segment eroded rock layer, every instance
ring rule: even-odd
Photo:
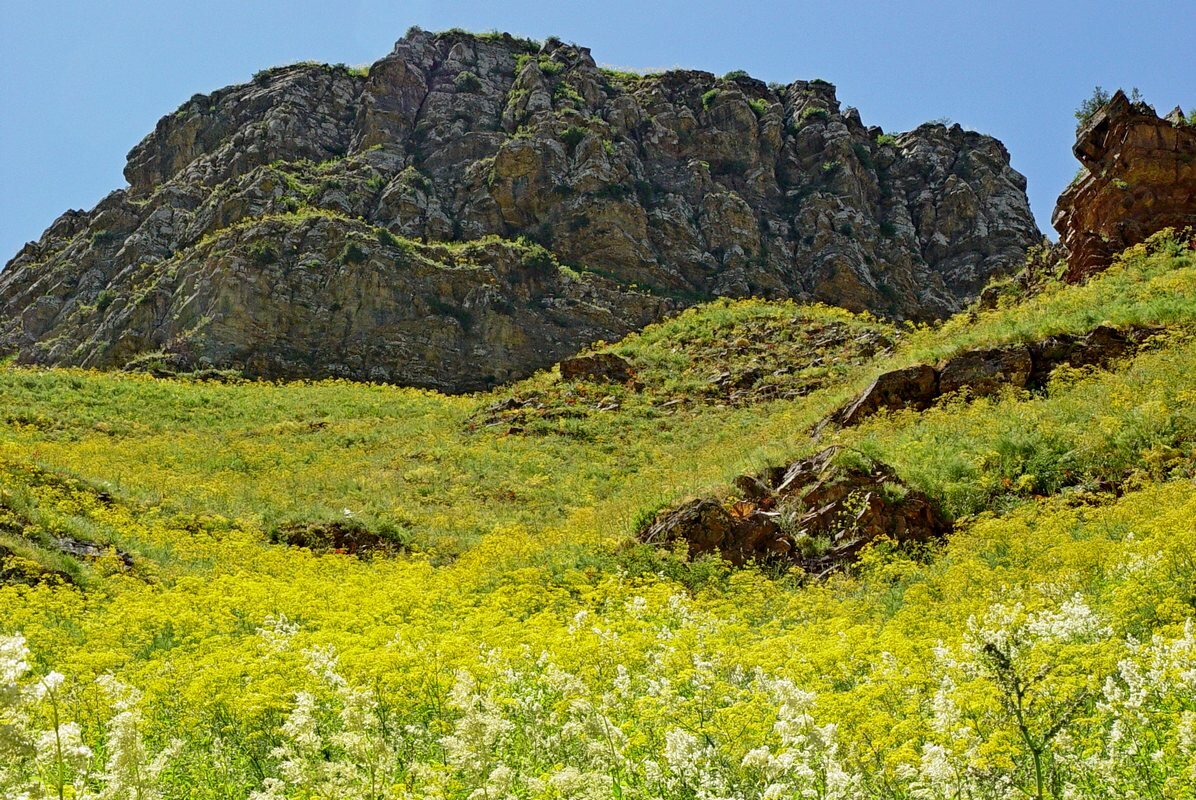
[[[933,318],[958,310],[995,274],[1016,266],[1039,236],[1026,202],[1025,185],[998,140],[934,123],[894,137],[864,125],[855,109],[841,109],[832,85],[818,80],[768,86],[749,77],[680,70],[644,76],[599,69],[586,48],[560,43],[413,30],[369,70],[300,64],[261,72],[251,83],[192,97],[131,151],[125,173],[130,186],[112,193],[90,211],[68,211],[0,272],[0,349],[24,362],[119,367],[152,356],[186,369],[229,368],[264,377],[346,376],[462,391],[516,378],[563,358],[595,339],[617,337],[685,303],[716,296],[794,297],[904,318]],[[463,254],[440,244],[486,240]]]

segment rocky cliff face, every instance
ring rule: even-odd
[[[1196,224],[1196,127],[1187,123],[1179,107],[1165,118],[1159,118],[1153,109],[1142,103],[1132,103],[1120,90],[1079,129],[1073,151],[1085,170],[1060,196],[1052,221],[1068,251],[1067,280],[1079,281],[1110,266],[1113,255],[1166,227],[1182,228]]]
[[[936,123],[891,137],[839,106],[833,86],[818,80],[768,86],[749,77],[680,70],[643,76],[599,69],[585,48],[560,43],[413,30],[368,71],[321,65],[298,65],[265,71],[246,84],[191,98],[131,151],[125,173],[130,187],[115,191],[90,211],[69,211],[10,261],[0,277],[0,348],[25,362],[120,367],[153,354],[184,369],[211,365],[268,377],[339,375],[462,391],[526,375],[599,338],[617,337],[687,302],[717,296],[794,297],[904,318],[933,318],[959,309],[995,274],[1015,266],[1039,236],[1027,204],[1024,181],[996,139]]]

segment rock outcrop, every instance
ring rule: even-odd
[[[641,541],[666,547],[682,541],[691,557],[716,554],[734,564],[780,562],[796,564],[809,574],[819,576],[853,562],[865,545],[886,538],[900,545],[924,543],[949,533],[952,524],[928,497],[904,485],[888,466],[869,460],[856,452],[846,459],[842,448],[832,447],[783,468],[771,469],[760,475],[743,475],[734,482],[741,497],[733,502],[701,497],[660,513],[637,534]]]
[[[636,379],[636,373],[627,360],[612,353],[596,353],[563,360],[559,365],[560,377],[566,381],[587,381],[633,385]]]
[[[1132,103],[1120,90],[1079,129],[1073,151],[1085,170],[1059,197],[1052,221],[1069,253],[1065,279],[1076,283],[1109,266],[1115,254],[1166,227],[1181,229],[1196,224],[1196,126],[1187,123],[1180,108],[1162,119],[1145,103]]]
[[[1152,328],[1131,328],[1124,330],[1102,325],[1082,335],[1060,334],[1027,344],[1015,344],[997,348],[964,351],[935,366],[922,364],[882,373],[858,396],[823,420],[816,428],[819,432],[828,424],[851,427],[880,412],[908,409],[925,410],[941,397],[964,390],[973,398],[996,395],[1005,387],[1037,389],[1045,385],[1056,368],[1063,365],[1075,367],[1105,367],[1117,359],[1131,354],[1159,330]]]
[[[233,369],[258,377],[343,376],[460,391],[521,377],[575,352],[589,342],[621,335],[686,303],[717,296],[759,296],[822,301],[899,318],[931,318],[953,313],[979,292],[991,276],[1014,268],[1039,236],[1026,201],[1024,181],[996,139],[936,123],[891,137],[839,104],[833,85],[817,80],[770,86],[748,77],[681,70],[643,76],[599,69],[587,49],[551,39],[542,45],[506,36],[412,31],[368,71],[308,63],[264,71],[250,83],[192,97],[131,151],[125,173],[128,183],[88,211],[68,211],[0,272],[0,350],[28,363],[124,367],[131,362],[163,359],[179,369]],[[449,245],[479,241],[465,253]]]

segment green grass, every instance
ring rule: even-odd
[[[634,515],[647,492],[675,496],[716,486],[743,469],[781,460],[810,448],[807,428],[883,370],[943,358],[961,350],[1090,329],[1097,324],[1176,324],[1196,321],[1196,269],[1191,255],[1172,248],[1143,248],[1127,262],[1082,287],[1053,286],[1031,302],[902,332],[872,319],[829,308],[800,308],[790,303],[716,302],[687,312],[606,348],[630,360],[645,385],[643,392],[608,386],[563,386],[551,371],[490,395],[451,398],[416,390],[338,382],[300,384],[171,382],[126,375],[13,368],[0,372],[0,400],[8,425],[0,430],[0,442],[141,501],[248,517],[268,526],[291,520],[333,518],[345,508],[408,530],[421,548],[455,553],[498,524],[557,522],[603,498],[620,508],[620,519]],[[503,428],[471,430],[471,421],[496,398],[536,394],[553,407],[580,406],[613,394],[623,403],[619,411],[559,418],[536,428],[543,436],[506,436]],[[776,380],[781,384],[808,380],[815,388],[806,398],[729,408],[709,380],[724,371],[736,374],[754,364],[797,364],[822,354],[825,363]],[[873,331],[900,343],[891,356],[849,359],[850,343],[830,353],[813,352],[802,334],[832,324],[861,334]],[[1185,347],[1176,343],[1159,360],[1187,357]],[[684,403],[662,408],[670,399],[689,399]]]

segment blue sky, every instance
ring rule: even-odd
[[[860,108],[864,121],[895,132],[941,116],[1000,138],[1012,153],[1014,166],[1028,176],[1032,208],[1045,231],[1055,198],[1074,174],[1072,110],[1094,85],[1136,87],[1161,111],[1196,104],[1196,0],[1117,2],[966,2],[683,2],[667,1],[529,2],[339,0],[335,2],[247,0],[111,2],[44,0],[0,0],[0,263],[68,208],[90,207],[109,191],[122,186],[125,155],[156,123],[193,94],[248,80],[259,68],[305,59],[364,65],[385,55],[408,27],[494,29],[540,38],[551,34],[590,47],[599,64],[646,68],[689,67],[721,74],[739,68],[770,82],[821,77],[836,84],[841,102]]]

